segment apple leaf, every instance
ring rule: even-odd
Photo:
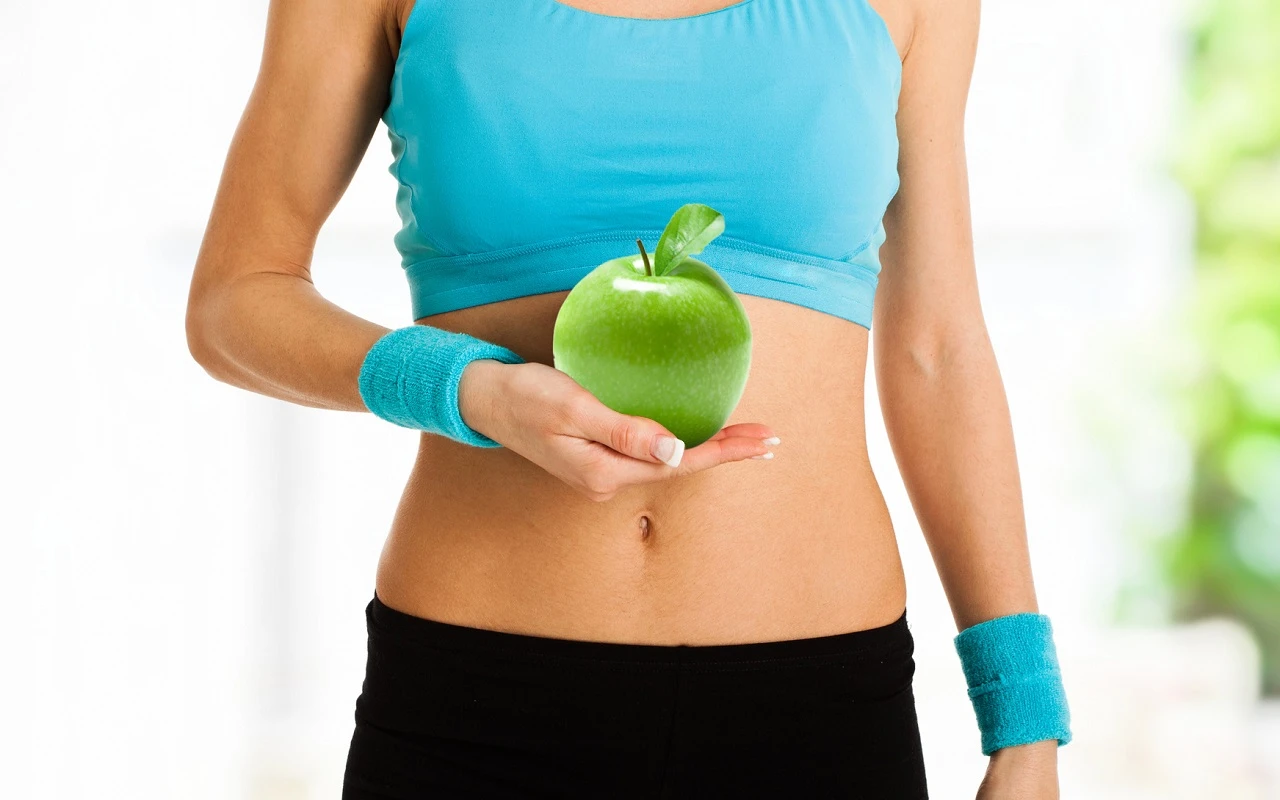
[[[661,236],[654,253],[654,275],[663,275],[690,256],[700,253],[707,244],[721,234],[725,228],[723,214],[704,204],[690,203],[679,208],[672,217]]]

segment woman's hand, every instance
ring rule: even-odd
[[[1059,800],[1059,791],[1057,769],[1057,741],[1048,740],[1025,745],[997,750],[990,758],[986,774],[977,794],[977,800]]]
[[[492,360],[478,360],[466,366],[459,387],[459,409],[466,424],[536,464],[591,500],[606,501],[627,487],[691,473],[764,454],[770,450],[765,441],[775,433],[764,425],[749,423],[730,425],[702,444],[683,453],[683,445],[660,423],[643,417],[621,414],[608,408],[568,375],[542,363],[505,364]]]

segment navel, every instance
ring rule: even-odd
[[[652,523],[651,518],[646,514],[642,514],[638,520],[638,525],[640,533],[640,537],[642,541],[648,541],[651,535]]]

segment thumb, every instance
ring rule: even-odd
[[[658,422],[644,417],[618,413],[602,405],[581,428],[590,439],[601,443],[622,454],[642,460],[675,467],[680,464],[686,445]]]

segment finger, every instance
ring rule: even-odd
[[[605,462],[610,473],[622,486],[653,482],[671,478],[675,474],[687,475],[733,461],[739,461],[769,452],[769,448],[760,439],[753,437],[726,437],[716,440],[709,440],[690,450],[686,450],[678,470],[663,464],[648,463],[606,450]]]
[[[726,463],[748,459],[757,456],[764,456],[770,452],[770,445],[766,444],[765,439],[753,436],[727,436],[717,439],[711,439],[693,448],[686,451],[681,469],[693,472],[709,468]]]
[[[735,436],[764,439],[769,438],[777,438],[775,432],[768,426],[757,423],[740,423],[724,427],[709,439],[714,440]],[[770,442],[775,444],[778,442]]]
[[[584,437],[608,447],[620,454],[652,464],[660,463],[672,467],[680,465],[685,449],[685,444],[659,423],[649,418],[618,413],[597,401],[587,401],[578,411],[574,419],[575,426]]]

